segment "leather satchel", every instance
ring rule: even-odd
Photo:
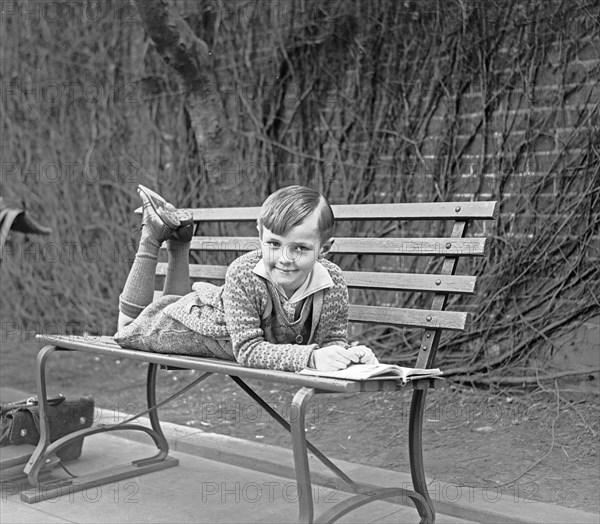
[[[0,446],[26,444],[37,444],[40,437],[40,419],[37,399],[32,398],[25,400],[1,405],[1,429]],[[73,400],[67,400],[63,395],[48,399],[47,418],[49,422],[50,434],[50,441],[53,442],[60,438],[73,432],[91,426],[94,418],[94,399],[88,396]],[[63,460],[71,460],[80,457],[83,443],[83,436],[69,443],[57,451],[57,456]]]

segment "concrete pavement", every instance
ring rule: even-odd
[[[65,523],[209,522],[238,523],[295,522],[298,515],[297,496],[291,450],[215,434],[164,422],[163,428],[179,466],[73,493],[31,505],[21,501],[20,492],[25,486],[23,481],[11,480],[2,483],[0,519],[4,523]],[[438,523],[476,522],[497,523],[599,523],[599,515],[519,498],[512,492],[489,492],[435,481],[430,483],[430,493],[435,502]],[[86,439],[81,458],[66,465],[74,475],[125,463],[152,455],[154,451],[146,435],[140,431],[95,435]],[[338,522],[356,523],[419,522],[418,514],[413,507],[391,502],[374,502],[345,516]],[[315,482],[313,489],[316,516],[349,496],[342,485],[333,481],[328,471],[315,460],[311,465]],[[342,461],[335,461],[348,475],[366,485],[410,485],[410,476],[403,473]],[[120,415],[107,410],[99,410],[99,422],[119,420]],[[5,402],[6,392],[0,389],[0,396]]]

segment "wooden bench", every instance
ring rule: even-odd
[[[413,490],[393,487],[365,491],[305,438],[305,415],[310,399],[317,394],[356,394],[400,390],[402,386],[398,381],[381,380],[362,382],[305,376],[294,373],[249,368],[223,360],[153,353],[122,349],[108,337],[91,339],[82,337],[38,335],[38,340],[46,344],[39,352],[36,363],[37,385],[42,418],[45,412],[46,386],[45,369],[48,358],[58,350],[76,351],[118,359],[132,359],[148,363],[147,398],[151,428],[131,423],[95,426],[72,434],[51,444],[48,438],[48,421],[42,423],[40,441],[25,470],[34,489],[22,493],[22,500],[31,502],[177,465],[177,460],[169,456],[169,448],[160,426],[155,392],[159,367],[201,371],[196,383],[214,374],[223,374],[230,377],[291,434],[299,501],[299,522],[312,522],[314,518],[308,450],[356,493],[321,515],[318,521],[329,522],[370,501],[399,496],[411,498],[421,517],[421,522],[435,522],[435,510],[427,490],[422,453],[422,429],[427,389],[437,381],[430,379],[413,382],[408,444]],[[475,293],[476,276],[455,275],[460,258],[483,257],[486,251],[485,229],[480,223],[472,236],[466,237],[468,225],[473,221],[495,220],[497,202],[457,202],[449,203],[375,204],[333,206],[337,226],[334,250],[328,257],[344,269],[351,300],[349,319],[353,328],[358,329],[365,323],[379,325],[398,338],[397,348],[401,349],[399,328],[420,329],[416,367],[434,368],[436,352],[444,330],[464,330],[468,319],[467,311],[446,310],[446,305],[465,303],[455,299]],[[192,209],[196,227],[191,247],[191,279],[223,280],[228,263],[244,252],[259,248],[255,225],[259,207],[245,208]],[[144,431],[154,440],[158,450],[157,455],[105,471],[50,484],[40,483],[38,476],[55,458],[55,451],[73,438],[118,430]],[[292,400],[290,422],[286,421],[248,386],[246,379],[288,384],[299,388]],[[409,294],[428,306],[418,309],[396,307]],[[166,274],[166,263],[159,263],[157,284]],[[387,305],[372,305],[372,299],[380,297]],[[423,230],[436,234],[424,238]]]

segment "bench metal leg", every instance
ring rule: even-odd
[[[39,431],[40,433],[40,438],[36,447],[30,459],[24,469],[24,473],[28,474],[29,482],[33,485],[38,484],[38,476],[41,469],[45,466],[49,465],[52,460],[50,457],[46,458],[46,451],[50,444],[49,421],[47,420],[46,413],[48,411],[45,369],[48,358],[58,349],[56,346],[46,346],[39,351],[36,360],[36,380],[40,421]]]
[[[299,505],[299,523],[313,523],[314,512],[310,472],[307,453],[307,444],[305,432],[305,421],[306,409],[310,400],[316,391],[312,388],[304,387],[297,392],[294,396],[291,404],[290,415],[290,425],[297,485]]]
[[[156,410],[150,411],[151,429],[138,424],[119,423],[114,425],[99,425],[74,432],[51,443],[49,430],[46,378],[45,373],[47,361],[53,353],[61,348],[54,346],[45,346],[38,354],[36,361],[36,374],[38,401],[40,420],[40,439],[30,459],[24,469],[30,484],[36,488],[21,493],[21,500],[32,503],[96,486],[178,465],[178,460],[168,457],[169,446],[161,428]],[[151,437],[158,449],[158,453],[153,456],[92,474],[68,479],[57,479],[41,482],[38,478],[42,470],[56,466],[60,461],[56,455],[56,451],[75,439],[99,433],[118,430],[126,430],[143,431]],[[150,407],[155,405],[156,365],[151,364],[148,373],[147,394]]]
[[[147,405],[149,408],[153,406],[157,405],[156,391],[157,377],[158,371],[160,367],[159,364],[149,363],[148,368],[146,389]],[[162,450],[164,445],[167,454],[168,452],[168,444],[161,427],[158,415],[158,410],[154,409],[149,412],[148,415],[153,431],[159,436],[161,443],[158,447]]]
[[[431,524],[435,522],[435,510],[428,492],[424,469],[424,465],[422,451],[422,431],[427,389],[414,389],[413,394],[410,411],[409,428],[409,455],[413,487],[416,492],[423,497],[425,503],[417,503],[415,504],[420,515],[422,524]]]

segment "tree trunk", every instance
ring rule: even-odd
[[[143,0],[136,2],[142,21],[160,56],[177,74],[185,94],[185,106],[188,112],[199,152],[206,167],[212,171],[226,161],[231,161],[231,152],[232,140],[213,69],[212,57],[206,43],[195,35],[187,23],[170,7],[167,0]]]

